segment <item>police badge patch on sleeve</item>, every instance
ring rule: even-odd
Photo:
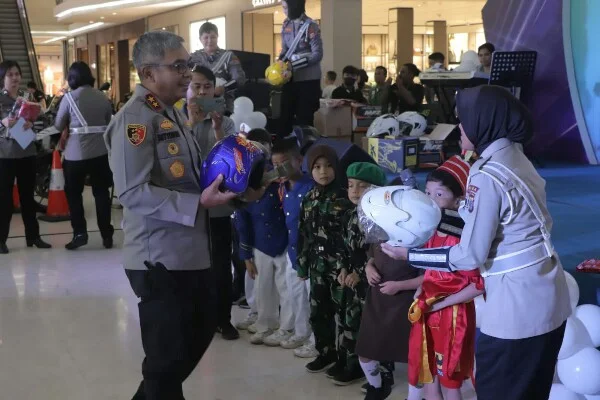
[[[127,138],[132,145],[137,147],[145,141],[147,129],[145,125],[137,124],[128,124],[126,131]]]
[[[473,212],[476,195],[479,190],[479,188],[478,187],[473,185],[469,185],[466,195],[465,202],[465,207],[469,212]]]

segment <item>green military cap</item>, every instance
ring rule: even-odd
[[[346,172],[347,178],[357,179],[378,186],[385,186],[387,180],[384,172],[381,167],[375,164],[366,162],[355,162],[348,167]]]

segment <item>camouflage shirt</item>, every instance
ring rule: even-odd
[[[317,186],[307,193],[302,203],[302,210],[300,215],[298,245],[298,277],[308,277],[310,273],[326,274],[335,271],[338,266],[338,262],[344,247],[342,236],[343,226],[342,216],[353,206],[347,198],[344,192],[330,185],[326,187]]]
[[[360,230],[357,208],[353,207],[344,214],[343,219],[343,238],[344,246],[342,256],[338,258],[338,269],[345,268],[348,273],[357,272],[362,281],[366,281],[366,264],[368,260],[368,253],[369,246],[365,241],[364,233]]]

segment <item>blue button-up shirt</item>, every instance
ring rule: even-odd
[[[284,215],[281,204],[278,192],[279,184],[271,184],[267,189],[264,195],[260,200],[250,203],[244,208],[236,210],[235,215],[235,226],[239,236],[240,248],[240,259],[247,260],[254,258],[253,251],[255,249],[271,257],[275,257],[284,253],[288,244],[288,238]]]
[[[299,233],[299,219],[302,208],[302,202],[305,196],[314,186],[314,182],[308,174],[305,174],[300,180],[296,182],[293,188],[290,187],[289,183],[286,183],[284,190],[283,205],[283,210],[285,214],[285,218],[288,236],[288,254],[291,261],[293,269],[297,271],[297,245]]]

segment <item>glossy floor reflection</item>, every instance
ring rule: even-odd
[[[92,204],[86,195],[90,244],[74,252],[67,252],[63,247],[71,238],[70,223],[41,224],[44,239],[54,246],[52,250],[26,249],[20,215],[14,216],[8,245],[12,253],[0,257],[0,398],[8,400],[121,400],[130,399],[139,382],[142,355],[136,301],[122,270],[120,249],[104,250],[93,216]],[[293,357],[292,351],[250,345],[246,333],[239,341],[226,342],[217,336],[198,368],[185,384],[186,399],[219,400],[240,400],[363,399],[358,385],[338,389],[323,375],[311,375],[304,371],[305,361]],[[390,399],[404,399],[406,394],[405,369],[401,365],[396,372],[397,387]],[[234,308],[234,319],[243,320],[246,311]],[[115,227],[120,225],[121,211],[114,210]],[[472,389],[465,388],[466,400],[474,399]],[[117,231],[114,243],[122,243],[122,231]]]

